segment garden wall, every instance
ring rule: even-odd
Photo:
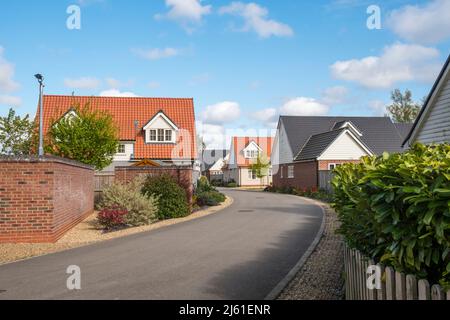
[[[94,170],[90,167],[77,162],[56,157],[35,158],[37,157],[23,158],[2,157],[0,161],[0,243],[41,242],[55,242],[69,230],[94,211]]]
[[[129,182],[139,175],[146,175],[157,176],[166,173],[170,175],[177,181],[179,185],[183,187],[186,191],[188,203],[192,204],[193,191],[193,172],[192,167],[159,167],[145,166],[141,167],[123,166],[116,166],[115,169],[115,181],[124,182]]]

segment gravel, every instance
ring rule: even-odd
[[[336,234],[336,230],[339,226],[339,222],[336,213],[328,205],[324,205],[325,213],[325,226],[323,235],[319,243],[295,277],[282,292],[277,299],[280,300],[342,300],[344,297],[344,283],[343,274],[344,270],[343,251],[343,241],[341,236]]]
[[[217,212],[229,206],[233,203],[233,198],[227,197],[226,201],[219,206],[211,207],[197,211],[186,217],[182,218],[160,221],[150,225],[146,226],[130,228],[108,233],[103,232],[96,223],[96,213],[91,215],[68,232],[60,239],[55,243],[34,243],[4,244],[0,243],[0,264],[12,262],[36,256],[52,253],[86,245],[101,241],[108,240],[133,234],[157,229],[171,225],[203,217]]]

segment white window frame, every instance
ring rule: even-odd
[[[177,134],[179,128],[162,112],[160,112],[151,119],[144,127],[143,129],[145,133],[145,142],[148,144],[176,144]],[[163,118],[169,125],[172,129],[153,127],[151,126],[159,117]],[[166,139],[169,135],[170,130],[170,139]],[[152,132],[154,134],[152,137]],[[159,134],[162,133],[162,135]]]
[[[334,170],[337,166],[337,164],[335,163],[329,163],[328,165],[328,169],[329,171]],[[333,165],[333,169],[332,167]]]
[[[280,166],[280,178],[283,178],[283,166]]]
[[[255,180],[257,179],[256,172],[255,170],[248,169],[248,178],[251,180]]]
[[[122,155],[126,154],[126,145],[122,143],[119,143],[117,150],[117,154]],[[120,150],[123,148],[123,151]]]
[[[147,138],[149,138],[149,142],[157,142],[157,129],[149,129],[148,132],[149,137]]]
[[[287,174],[289,179],[293,179],[295,176],[294,171],[294,167],[293,165],[289,165],[288,168],[288,172]]]

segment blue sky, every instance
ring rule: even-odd
[[[34,116],[37,102],[37,85],[33,75],[38,72],[44,74],[47,94],[108,95],[131,95],[157,97],[194,97],[199,130],[205,130],[205,140],[212,145],[219,143],[219,136],[229,129],[247,130],[274,127],[278,114],[307,115],[381,115],[393,88],[411,89],[417,101],[428,93],[436,76],[450,51],[450,0],[418,1],[391,0],[387,1],[344,0],[310,1],[284,0],[275,1],[257,0],[253,2],[224,0],[159,0],[141,1],[97,0],[43,1],[2,1],[0,13],[0,115],[4,115],[11,105],[21,114],[29,113]],[[369,30],[366,24],[369,14],[365,11],[372,3],[381,9],[381,29]],[[71,4],[79,6],[81,14],[81,29],[68,30],[66,22],[70,15],[66,11]]]

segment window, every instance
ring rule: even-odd
[[[332,163],[328,164],[328,170],[330,170],[330,171],[335,169],[337,165],[335,163]]]
[[[150,130],[150,141],[156,141],[157,139],[157,131],[155,130]]]
[[[256,175],[256,171],[254,170],[248,170],[248,176],[250,180],[255,180],[257,178]]]
[[[280,178],[283,178],[283,166],[280,166]]]
[[[163,129],[158,129],[158,142],[164,142],[165,135],[164,134],[165,130]]]
[[[125,145],[123,144],[119,144],[118,147],[117,153],[121,154],[125,154],[126,152]]]
[[[258,157],[259,155],[259,151],[255,150],[246,150],[245,153],[245,157],[248,158],[253,159]]]
[[[294,178],[294,166],[288,166],[288,178]]]
[[[165,130],[165,141],[167,142],[171,142],[172,140],[172,130]]]

